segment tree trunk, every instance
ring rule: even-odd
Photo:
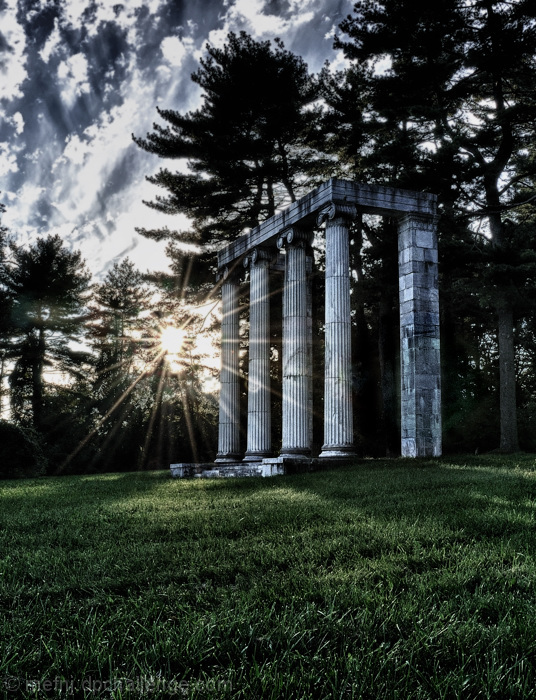
[[[0,361],[0,420],[3,415],[3,408],[4,386],[4,381],[5,371],[4,373],[5,365],[5,357],[3,353],[2,353]]]
[[[38,430],[42,429],[43,417],[44,391],[43,388],[43,377],[45,354],[46,350],[44,329],[41,327],[38,332],[39,334],[35,354],[32,365],[32,403],[33,421],[34,427]]]
[[[399,454],[399,447],[400,443],[396,415],[397,408],[396,371],[395,367],[396,353],[394,333],[395,321],[391,300],[382,293],[379,306],[378,348],[380,373],[381,399],[380,428],[386,456],[391,457]]]
[[[506,453],[519,451],[517,421],[516,388],[515,355],[513,324],[513,312],[511,304],[504,298],[499,301],[497,306],[498,326],[498,336],[500,379],[500,451]]]
[[[513,309],[512,304],[503,291],[499,289],[496,306],[498,325],[499,373],[500,395],[500,451],[507,453],[515,452],[519,449],[517,423],[515,352],[513,326]],[[491,211],[488,218],[494,247],[499,250],[504,246],[504,234],[500,211],[500,199],[497,187],[497,177],[491,176],[486,183],[486,199]]]

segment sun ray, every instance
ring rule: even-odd
[[[146,433],[144,444],[139,461],[139,466],[144,458],[146,457],[154,429],[154,425],[159,408],[164,389],[165,382],[169,373],[166,365],[159,378],[157,388],[155,395],[155,399],[152,406],[150,418]]]
[[[111,408],[104,414],[89,433],[67,457],[59,468],[59,472],[63,471],[66,467],[97,432],[105,422],[118,408],[131,393],[141,380],[147,376],[157,365],[165,354],[162,350],[149,364],[149,369],[143,371],[136,377],[115,402]]]
[[[160,334],[160,345],[165,354],[170,355],[179,355],[183,349],[187,338],[187,333],[185,329],[175,327],[170,325],[163,328]]]

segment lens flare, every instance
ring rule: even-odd
[[[186,334],[185,330],[179,328],[168,326],[161,331],[160,342],[161,347],[164,353],[171,355],[178,355],[181,351],[185,342],[187,334]]]

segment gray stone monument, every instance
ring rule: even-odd
[[[398,219],[401,361],[401,455],[409,458],[441,455],[441,402],[436,195],[331,179],[218,252],[218,266],[222,280],[222,355],[218,454],[215,466],[171,465],[172,473],[180,476],[195,473],[202,476],[267,475],[284,473],[286,465],[312,459],[312,403],[311,298],[309,280],[313,230],[325,224],[326,275],[325,324],[324,437],[320,460],[346,459],[354,454],[351,373],[351,339],[349,229],[357,213],[370,213]],[[279,269],[282,253],[284,257],[283,326],[282,445],[279,457],[272,454],[270,403],[270,270]],[[241,261],[250,271],[250,318],[247,447],[243,460],[239,452],[239,335],[237,270]]]

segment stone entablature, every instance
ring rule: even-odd
[[[432,194],[372,185],[363,185],[349,181],[332,178],[279,213],[271,217],[218,252],[218,269],[231,264],[259,245],[264,245],[271,240],[273,245],[282,231],[291,226],[298,225],[311,228],[315,227],[318,213],[321,209],[335,202],[353,205],[361,212],[399,218],[406,213],[418,213],[431,216],[436,214],[436,195]]]
[[[441,400],[436,195],[331,179],[218,252],[222,297],[222,355],[218,454],[214,474],[234,475],[243,474],[271,475],[283,472],[285,463],[312,462],[312,310],[309,272],[311,267],[313,232],[325,225],[326,281],[325,316],[324,441],[318,461],[351,457],[354,453],[353,434],[349,230],[355,217],[364,212],[398,219],[401,365],[401,454],[410,457],[441,455]],[[271,430],[270,347],[270,274],[280,269],[284,259],[282,366],[282,445],[279,457],[272,454]],[[247,446],[245,456],[240,453],[238,270],[249,268],[250,294],[250,315]],[[187,473],[186,465],[173,465],[176,473]],[[243,469],[233,467],[243,460]]]

